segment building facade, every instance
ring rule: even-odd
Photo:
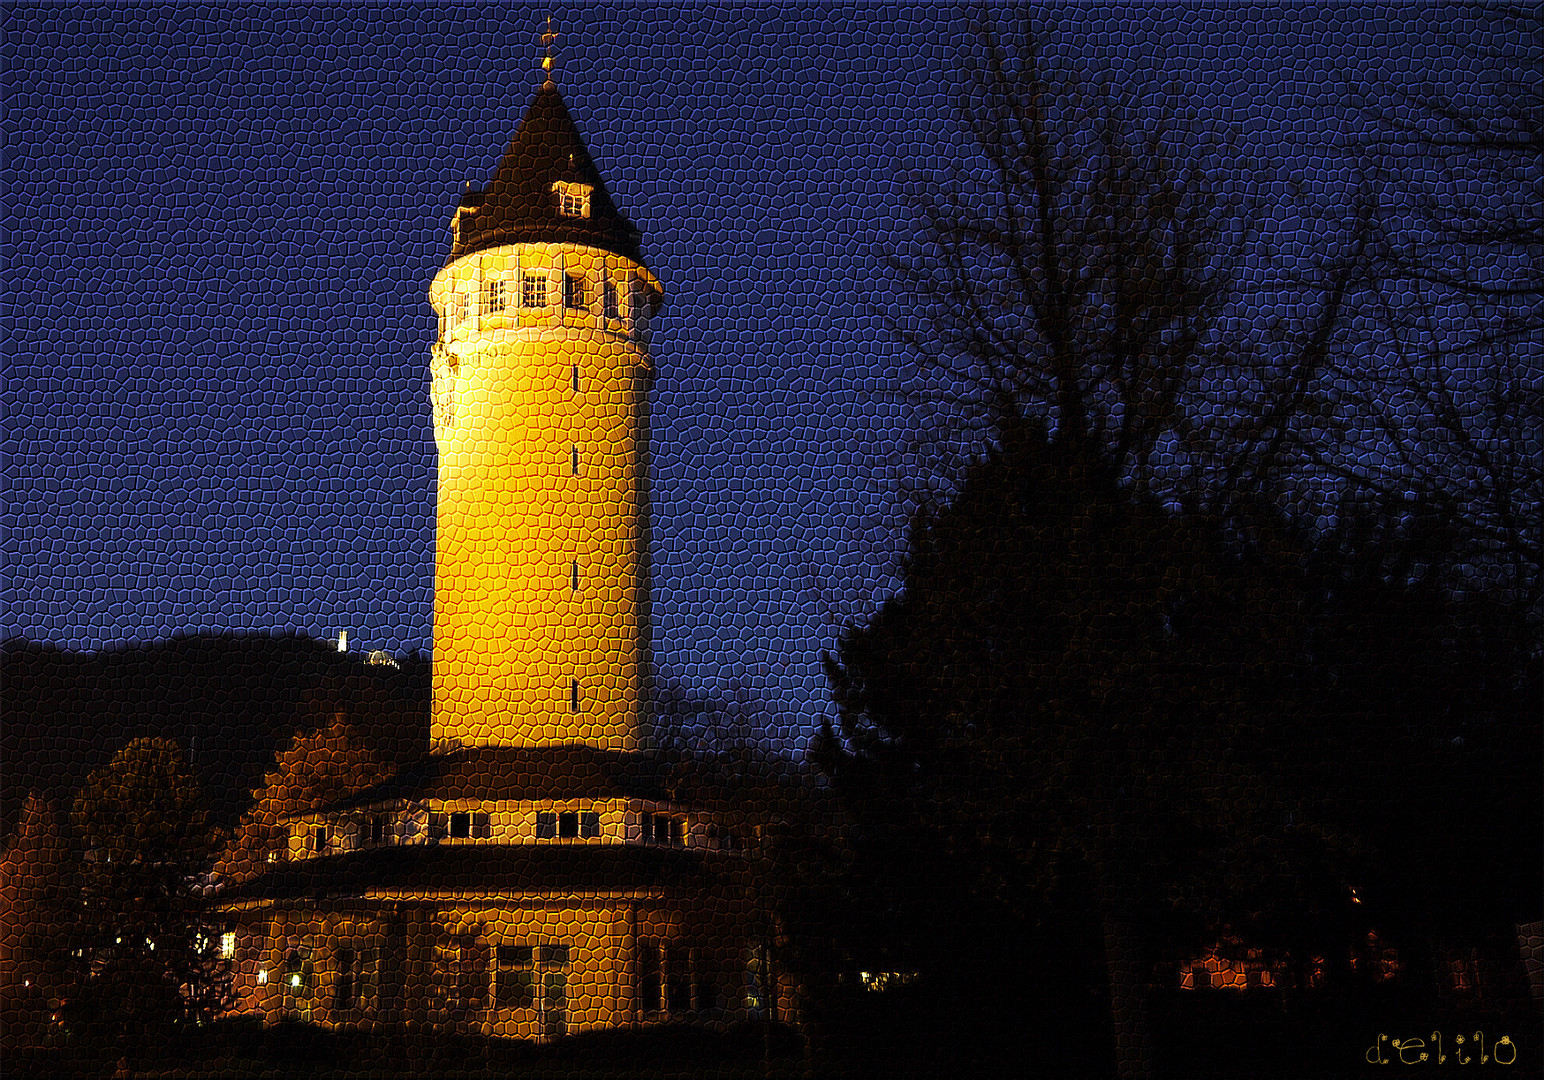
[[[453,217],[450,257],[429,290],[440,325],[431,360],[435,436],[439,451],[432,740],[423,757],[389,781],[322,810],[289,818],[263,873],[219,892],[224,948],[235,961],[238,1010],[325,1025],[403,1025],[545,1040],[580,1031],[675,1022],[718,1024],[776,1015],[778,993],[768,965],[768,924],[751,900],[745,874],[754,832],[733,815],[678,804],[668,797],[662,763],[648,752],[648,604],[647,397],[652,377],[648,327],[662,300],[661,285],[642,262],[637,233],[615,206],[553,82],[539,90],[491,182],[463,195]]]

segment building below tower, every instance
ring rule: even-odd
[[[298,1020],[325,1026],[402,1026],[536,1040],[599,1029],[687,1022],[716,1026],[781,1016],[768,961],[771,926],[751,901],[746,853],[756,842],[755,830],[727,815],[682,807],[667,799],[658,759],[579,746],[478,749],[433,756],[349,800],[289,819],[265,874],[223,891],[219,903],[227,948],[236,963],[237,1008],[274,1022]]]

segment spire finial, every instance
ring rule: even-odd
[[[554,63],[554,53],[553,46],[559,34],[552,29],[553,20],[549,14],[546,21],[546,29],[541,36],[541,41],[545,49],[545,55],[542,62],[543,69],[546,74],[546,83],[550,86],[553,82],[552,72]]]

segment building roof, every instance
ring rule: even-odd
[[[515,802],[554,799],[666,798],[665,772],[668,763],[651,755],[610,751],[583,744],[528,747],[487,747],[427,756],[411,764],[390,779],[313,813],[323,814],[396,800],[463,800]]]
[[[672,848],[614,844],[562,843],[510,846],[474,842],[387,847],[290,863],[223,891],[211,899],[218,906],[263,901],[364,899],[367,895],[478,894],[500,893],[569,894],[579,897],[601,893],[634,893],[673,889],[702,890],[723,885],[723,874],[744,873],[743,860]]]
[[[499,245],[528,242],[569,242],[602,249],[641,262],[639,233],[616,207],[555,85],[548,81],[536,95],[493,178],[481,190],[464,193],[457,210],[459,224],[448,262]],[[585,185],[590,188],[589,217],[562,216],[553,186],[560,181]]]

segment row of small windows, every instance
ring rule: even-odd
[[[541,309],[549,306],[551,289],[549,276],[545,273],[526,273],[515,282],[493,280],[482,283],[478,313],[485,315],[505,314],[509,309],[512,301],[511,286],[517,284],[519,306],[526,309]],[[566,273],[562,275],[562,302],[565,309],[584,310],[590,308],[592,292],[589,280],[584,274]],[[600,296],[603,318],[614,321],[620,319],[619,295],[615,283],[608,278],[601,282]],[[454,325],[462,324],[472,319],[474,295],[470,292],[459,293],[454,303]]]
[[[535,834],[537,839],[592,839],[601,836],[600,816],[598,811],[537,811]],[[492,835],[490,815],[486,812],[470,811],[430,812],[427,823],[427,837],[432,841],[447,839],[489,839]],[[687,823],[684,818],[662,813],[645,816],[642,827],[642,838],[646,843],[683,847],[687,841]],[[391,819],[384,815],[376,815],[364,822],[359,834],[367,846],[382,846],[392,842]],[[307,829],[305,847],[308,854],[325,854],[332,837],[327,825],[316,825]]]

